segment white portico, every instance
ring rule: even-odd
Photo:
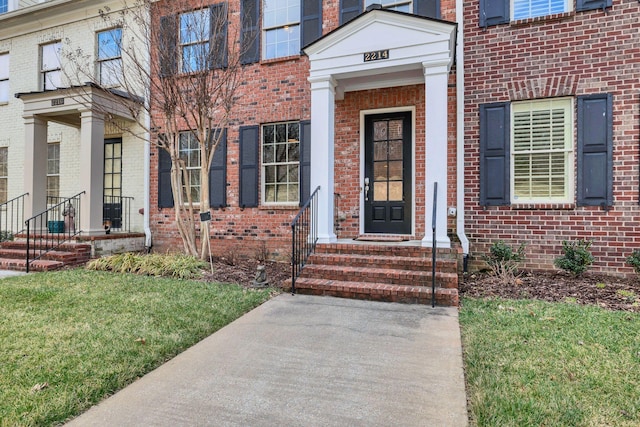
[[[318,231],[320,244],[337,241],[334,231],[334,164],[335,101],[341,99],[345,92],[419,84],[424,83],[425,97],[425,142],[412,145],[417,150],[425,150],[426,163],[423,175],[426,181],[425,230],[431,230],[434,183],[438,183],[436,243],[438,247],[449,248],[450,243],[447,233],[447,187],[448,74],[453,63],[457,24],[393,11],[373,9],[319,39],[304,49],[310,60],[311,104],[311,189],[320,186],[318,205],[319,215]],[[422,240],[423,246],[432,246],[432,235],[429,231]]]
[[[82,209],[79,221],[80,230],[86,235],[104,233],[103,222],[103,189],[105,122],[111,121],[134,122],[133,117],[119,96],[90,85],[49,91],[16,94],[24,103],[23,115],[25,130],[24,190],[28,195],[24,209],[25,219],[46,210],[47,200],[46,182],[47,160],[47,130],[48,122],[55,122],[74,127],[79,130],[80,144],[79,151],[80,163],[79,177]]]

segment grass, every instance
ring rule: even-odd
[[[469,407],[472,425],[485,426],[640,426],[640,316],[636,313],[607,311],[594,306],[580,306],[573,304],[532,301],[488,300],[464,298],[459,317],[461,325]]]
[[[30,275],[3,279],[0,283],[0,425],[56,425],[80,413],[268,299],[269,290],[247,291],[238,286],[213,284],[204,282],[98,272],[77,269],[51,273]]]

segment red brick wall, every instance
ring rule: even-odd
[[[238,128],[242,126],[284,121],[308,120],[310,116],[310,85],[307,80],[309,64],[305,56],[297,56],[245,66],[239,100],[234,112],[235,119],[228,130],[227,143],[227,208],[213,211],[212,230],[212,251],[216,256],[231,252],[253,257],[265,241],[272,256],[286,259],[290,252],[290,223],[297,212],[297,208],[239,208],[239,194],[238,171],[239,159]],[[359,231],[360,161],[360,110],[399,107],[416,107],[416,188],[414,192],[416,199],[416,238],[421,239],[424,235],[425,213],[424,136],[424,85],[413,85],[406,87],[347,93],[344,100],[336,102],[335,127],[335,160],[336,192],[341,196],[336,200],[338,217],[345,218],[336,222],[338,238],[351,238],[357,236]],[[180,251],[182,245],[173,223],[174,209],[158,209],[157,204],[157,152],[153,150],[151,162],[151,214],[150,221],[153,233],[154,249],[160,251]],[[451,191],[449,203],[455,206],[455,84],[450,90],[449,152],[454,154],[449,166],[451,172],[449,186]],[[324,1],[323,30],[325,34],[338,26],[338,0]],[[443,18],[453,21],[455,17],[455,0],[443,0],[442,4]],[[237,19],[238,1],[230,1],[231,19]]]
[[[640,215],[638,187],[639,161],[638,141],[640,132],[640,39],[638,32],[640,5],[636,0],[613,1],[613,6],[605,12],[598,10],[557,15],[550,19],[538,19],[520,23],[494,26],[483,29],[478,27],[478,0],[465,3],[465,177],[466,229],[471,242],[472,265],[477,267],[490,244],[499,239],[514,245],[525,242],[527,256],[526,267],[537,269],[553,269],[553,261],[561,252],[561,240],[589,239],[593,241],[594,270],[619,275],[632,274],[632,269],[625,265],[625,258],[635,249],[640,247]],[[574,96],[597,93],[613,93],[613,176],[614,207],[607,212],[598,207],[535,205],[521,208],[507,207],[483,207],[479,205],[479,105],[484,103],[569,95]]]

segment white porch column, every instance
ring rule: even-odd
[[[25,122],[25,145],[24,180],[24,191],[29,194],[24,210],[25,220],[46,210],[47,183],[46,179],[47,163],[47,121],[35,115],[24,116]]]
[[[435,64],[423,63],[425,79],[425,93],[426,101],[425,118],[426,130],[425,134],[426,142],[425,146],[426,208],[425,236],[422,241],[422,246],[431,247],[433,242],[432,233],[434,183],[437,182],[436,241],[437,248],[450,248],[450,240],[447,235],[447,196],[448,188],[447,181],[448,157],[447,134],[448,127],[447,123],[448,109],[448,62]]]
[[[80,228],[84,234],[103,234],[103,185],[104,163],[104,121],[101,115],[91,111],[81,111],[80,160],[80,181],[85,194],[81,196]]]
[[[311,168],[310,178],[311,191],[320,186],[318,197],[318,243],[329,243],[337,240],[334,230],[334,127],[335,89],[336,83],[332,77],[326,76],[316,78],[309,78],[311,85]]]

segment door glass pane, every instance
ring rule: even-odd
[[[403,121],[401,120],[392,120],[390,121],[389,122],[389,139],[402,139],[403,137]]]
[[[374,201],[378,202],[383,201],[387,201],[387,182],[375,182],[374,185]]]
[[[389,200],[392,201],[402,201],[403,199],[403,185],[402,181],[397,181],[399,182],[390,182],[389,185]]]
[[[389,144],[389,159],[392,160],[402,160],[403,158],[403,145],[402,141],[390,141]]]
[[[387,122],[385,121],[376,121],[378,122],[374,122],[374,141],[386,140],[387,138]]]
[[[386,181],[387,179],[387,163],[385,162],[377,162],[375,163],[374,164],[374,181]]]
[[[401,161],[392,161],[390,162],[389,163],[389,180],[402,180],[403,172],[403,162]]]
[[[387,158],[387,143],[384,141],[377,141],[375,142],[374,143],[374,161],[386,160]]]

